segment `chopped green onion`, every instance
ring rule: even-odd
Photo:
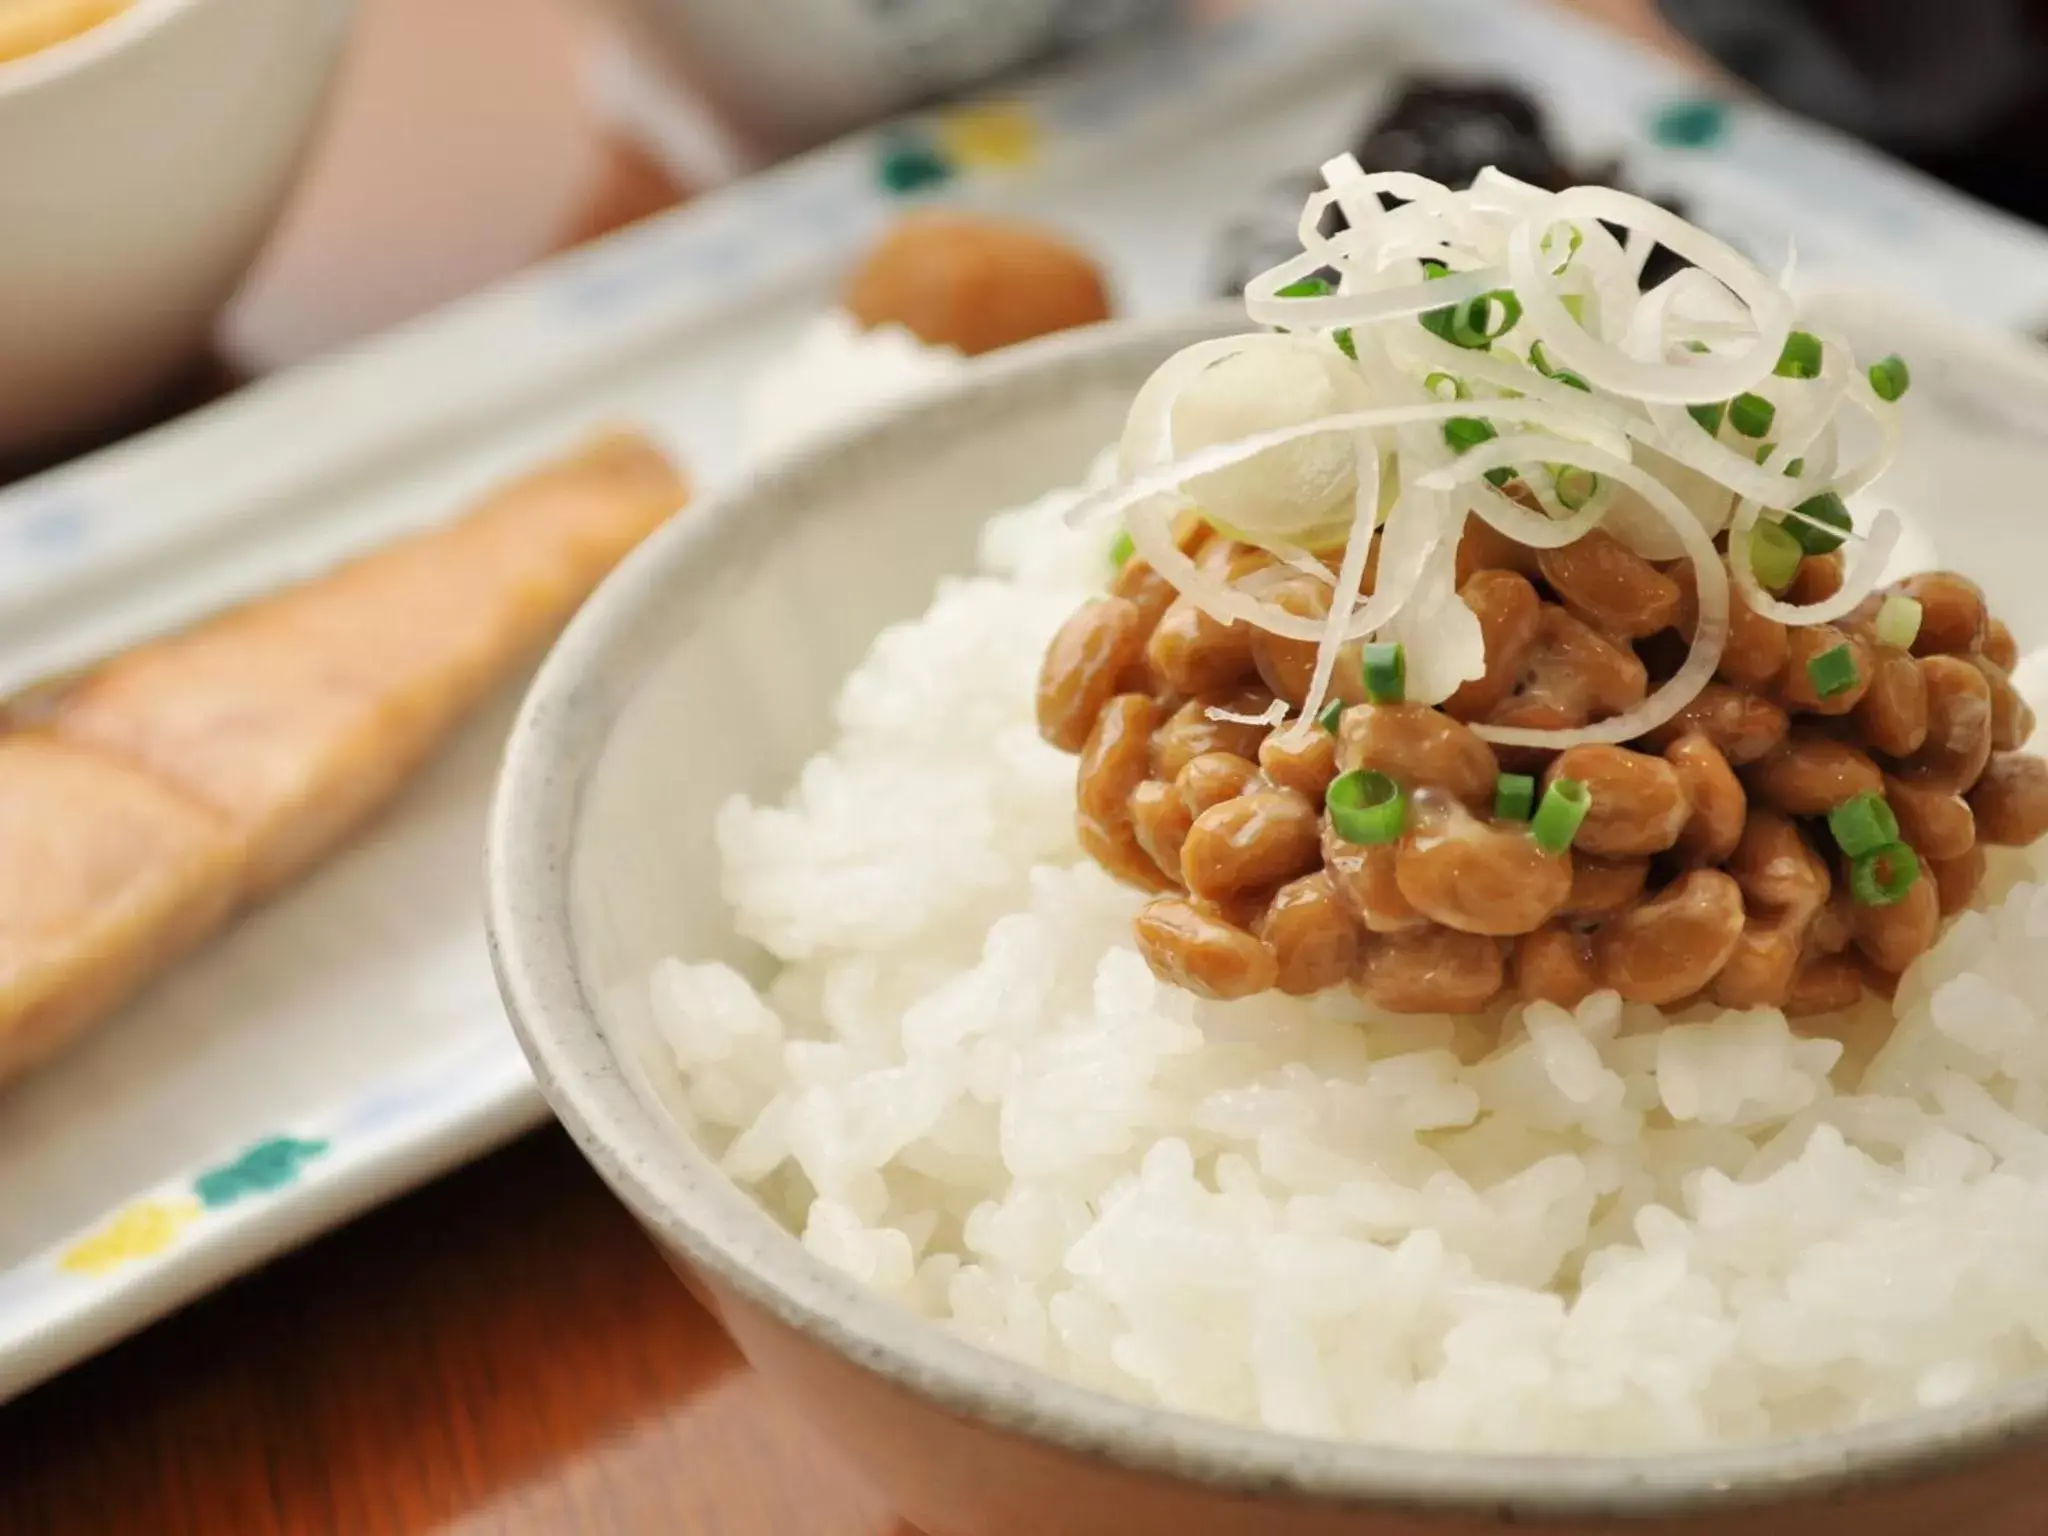
[[[1813,379],[1821,372],[1822,345],[1819,339],[1811,333],[1794,330],[1788,336],[1774,371],[1779,376],[1798,379]]]
[[[1550,469],[1555,493],[1560,504],[1568,511],[1578,512],[1587,505],[1599,489],[1600,477],[1595,473],[1576,466],[1554,464]]]
[[[1559,275],[1565,271],[1583,243],[1583,235],[1575,225],[1565,225],[1569,232],[1569,240],[1564,258],[1551,269],[1552,275]],[[1540,245],[1546,256],[1552,254],[1556,226],[1552,226],[1543,236]]]
[[[1805,465],[1804,457],[1795,457],[1783,466],[1783,473],[1789,478],[1795,478],[1803,472]],[[1763,466],[1771,454],[1778,446],[1774,443],[1767,442],[1759,445],[1754,455],[1756,464]]]
[[[1558,296],[1560,305],[1575,322],[1583,328],[1585,322],[1584,318],[1585,296],[1578,294],[1566,294]]]
[[[1351,327],[1339,327],[1332,332],[1332,339],[1340,351],[1353,361],[1357,361],[1357,352]]]
[[[1423,312],[1419,317],[1419,323],[1426,329],[1448,341],[1454,318],[1454,306],[1445,306]],[[1421,264],[1426,282],[1448,277],[1450,270],[1446,264],[1435,259],[1423,258]]]
[[[1341,698],[1333,698],[1317,716],[1318,724],[1332,735],[1337,734],[1346,705]]]
[[[1454,307],[1448,340],[1467,349],[1484,349],[1519,323],[1522,313],[1521,303],[1511,290],[1499,289],[1482,294],[1463,305]]]
[[[1288,284],[1276,290],[1276,296],[1286,298],[1301,298],[1327,296],[1335,291],[1329,280],[1318,275],[1311,275]]]
[[[1441,432],[1446,442],[1455,452],[1462,453],[1479,444],[1497,437],[1497,431],[1491,423],[1479,418],[1454,417],[1445,421]],[[1496,488],[1506,486],[1516,475],[1511,467],[1503,465],[1485,472],[1484,478]]]
[[[1750,555],[1753,572],[1759,585],[1774,593],[1782,593],[1794,580],[1805,552],[1795,536],[1779,523],[1761,519],[1750,529]]]
[[[1591,386],[1582,376],[1572,370],[1552,367],[1539,339],[1530,343],[1529,358],[1532,366],[1543,375],[1567,386],[1591,393]]]
[[[1830,490],[1799,503],[1784,523],[1807,554],[1827,554],[1839,548],[1844,541],[1833,529],[1850,530],[1853,522],[1840,496]]]
[[[1535,812],[1531,827],[1531,834],[1537,845],[1549,853],[1561,853],[1569,848],[1590,807],[1591,795],[1584,782],[1569,778],[1559,778],[1548,786]]]
[[[1920,874],[1919,861],[1912,848],[1902,842],[1892,842],[1853,858],[1849,867],[1851,893],[1857,903],[1867,906],[1888,906],[1900,901],[1915,884]]]
[[[1808,659],[1806,666],[1807,674],[1817,697],[1825,699],[1834,697],[1854,689],[1859,677],[1854,651],[1846,642]]]
[[[1923,616],[1922,603],[1902,593],[1887,594],[1881,604],[1874,623],[1875,634],[1881,643],[1903,649],[1910,649],[1919,632]]]
[[[1688,415],[1709,434],[1718,434],[1728,407],[1728,401],[1690,404],[1686,407]]]
[[[1374,770],[1353,770],[1333,779],[1326,791],[1326,806],[1332,826],[1341,839],[1356,844],[1382,844],[1398,840],[1406,821],[1407,793],[1388,775]]]
[[[1109,556],[1112,569],[1120,571],[1133,555],[1135,550],[1133,537],[1128,530],[1119,530],[1110,547]]]
[[[1692,339],[1684,343],[1686,350],[1696,355],[1704,355],[1709,353],[1710,349],[1705,342],[1697,339]]]
[[[1471,398],[1469,388],[1463,381],[1445,372],[1438,371],[1430,374],[1424,379],[1424,389],[1436,399],[1442,401]]]
[[[1850,858],[1856,858],[1897,842],[1899,838],[1899,823],[1881,793],[1867,792],[1852,797],[1833,808],[1828,814],[1828,826],[1839,848]]]
[[[1444,422],[1442,432],[1445,441],[1454,451],[1462,453],[1497,436],[1497,430],[1491,423],[1481,418],[1453,417]]]
[[[1752,438],[1761,438],[1769,433],[1775,418],[1775,408],[1770,399],[1745,391],[1729,403],[1729,420],[1739,434]]]
[[[1910,373],[1905,360],[1893,353],[1870,366],[1868,376],[1872,389],[1885,402],[1896,402],[1905,394],[1910,385]]]
[[[1533,776],[1503,773],[1497,777],[1494,815],[1497,820],[1518,821],[1529,821],[1534,808],[1536,782]]]
[[[1460,305],[1452,305],[1424,312],[1419,318],[1424,327],[1448,342],[1469,350],[1483,350],[1513,327],[1521,318],[1522,306],[1511,290],[1499,289],[1478,296]]]
[[[1375,704],[1391,704],[1403,702],[1405,697],[1405,651],[1400,643],[1374,642],[1363,647],[1362,656],[1363,679],[1368,698]]]

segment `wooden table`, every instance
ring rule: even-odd
[[[558,1131],[546,1131],[344,1229],[0,1410],[0,1532],[10,1536],[243,1536],[576,1533],[580,1536],[916,1536],[755,1379]],[[608,140],[581,105],[576,71],[591,22],[568,0],[365,0],[361,32],[301,197],[223,329],[219,363],[187,389],[186,400],[424,311],[570,242],[671,203],[679,192],[641,157]],[[1655,36],[1645,0],[1581,0],[1607,20]]]

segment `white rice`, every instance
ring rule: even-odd
[[[947,348],[928,346],[902,326],[887,325],[864,331],[850,315],[834,309],[810,321],[791,344],[772,353],[750,383],[743,400],[743,428],[752,453],[758,457],[785,451],[893,401],[909,398],[951,380],[967,362],[959,353]]]
[[[1036,739],[1032,689],[1043,643],[1103,575],[1105,535],[1068,532],[1059,495],[988,525],[979,577],[945,582],[927,615],[884,633],[838,700],[838,738],[780,807],[730,802],[718,820],[726,889],[741,928],[785,964],[763,996],[728,966],[664,962],[651,986],[705,1144],[824,1260],[989,1349],[1131,1398],[1292,1431],[1451,1448],[1653,1450],[1795,1433],[1936,1405],[2048,1366],[2048,885],[2015,856],[1993,909],[1965,915],[1907,977],[1892,1015],[1876,1002],[1822,1034],[1769,1010],[1665,1017],[1601,994],[1574,1012],[1537,1004],[1482,1021],[1381,1015],[1348,994],[1208,1003],[1157,982],[1131,944],[1128,920],[1142,900],[1083,858],[1071,835],[1072,760]]]

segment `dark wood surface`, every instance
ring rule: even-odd
[[[729,1533],[733,1536],[913,1536],[786,1404],[763,1388],[558,1131],[547,1130],[373,1215],[205,1301],[0,1411],[0,1531],[10,1536],[239,1536],[585,1533]]]
[[[536,1134],[269,1267],[0,1410],[0,1536],[419,1536],[429,1532],[481,1536],[917,1536],[752,1375],[557,1130]],[[158,408],[163,414],[440,304],[559,248],[672,203],[679,191],[642,157],[606,135],[582,99],[579,70],[595,21],[573,0],[363,0],[358,34],[300,194],[222,329],[216,354]],[[1667,43],[1645,0],[1575,0],[1604,20]],[[0,481],[33,465],[0,465]]]

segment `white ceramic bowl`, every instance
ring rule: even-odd
[[[199,354],[213,320],[257,253],[292,183],[347,31],[355,0],[137,0],[132,8],[73,39],[0,66],[0,450],[18,449],[105,421],[138,402]]]
[[[712,833],[715,808],[734,791],[774,797],[831,735],[833,692],[884,624],[923,611],[941,574],[967,569],[984,515],[1074,479],[1120,425],[1132,393],[1179,346],[1242,325],[1225,319],[1071,331],[976,363],[941,391],[727,491],[661,529],[591,599],[544,666],[514,730],[488,832],[488,925],[503,993],[544,1092],[592,1162],[764,1374],[857,1456],[915,1527],[934,1536],[1471,1536],[1515,1527],[1565,1536],[2033,1536],[2044,1529],[2040,1463],[2048,1438],[2048,1377],[1948,1408],[1833,1433],[1701,1453],[1632,1457],[1437,1453],[1294,1437],[1130,1405],[982,1352],[819,1263],[690,1141],[679,1085],[650,1020],[648,974],[662,955],[725,959],[761,974],[763,957],[737,937],[719,889]],[[2045,633],[2024,599],[2028,560],[2015,575],[1989,565],[1994,599],[2032,645]],[[1996,505],[1967,502],[1956,509],[1964,547],[1998,525]],[[1915,361],[1939,374],[1931,335]]]
[[[782,153],[805,148],[927,98],[969,86],[1034,56],[1139,22],[1164,18],[1172,0],[921,0],[916,4],[848,4],[841,0],[613,0],[640,40],[647,43],[730,124],[759,148]]]

